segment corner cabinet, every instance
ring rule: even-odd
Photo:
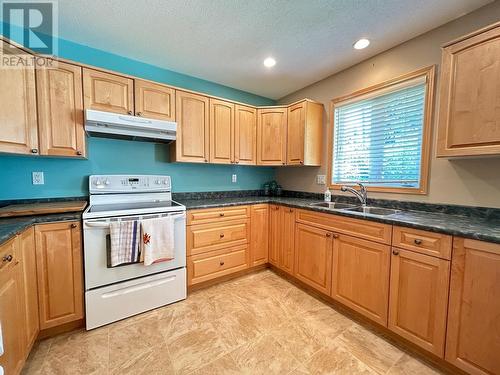
[[[277,205],[270,205],[270,222],[269,231],[270,235],[269,242],[269,262],[281,270],[293,275],[295,260],[295,209]]]
[[[41,67],[36,69],[37,94],[40,149],[41,155],[62,156],[78,156],[85,157],[86,153],[83,111],[82,84],[82,67],[52,60],[55,67]]]
[[[317,166],[321,166],[322,150],[322,144],[323,106],[324,105],[307,100],[305,100],[288,107],[287,138],[287,165],[296,165]]]
[[[210,141],[209,136],[209,98],[204,96],[176,90],[176,117],[178,125],[177,131],[176,142],[170,146],[171,157],[172,161],[183,162],[189,162],[208,163],[209,159],[209,145]]]
[[[467,239],[455,238],[453,244],[448,321],[445,359],[459,368],[471,374],[500,374],[500,244],[496,244]]]
[[[271,108],[262,108],[257,110],[257,165],[277,166],[286,164],[286,142],[287,120],[287,107],[273,107]]]
[[[268,261],[269,233],[269,204],[260,204],[258,205],[251,206],[250,211],[251,218],[250,223],[250,255],[249,266],[251,267],[261,265],[265,265]]]
[[[16,153],[23,154],[38,154],[38,137],[37,114],[35,80],[35,69],[31,66],[25,66],[13,69],[7,68],[0,69],[0,152]],[[0,40],[0,45],[4,54],[8,57],[12,50],[12,54],[22,54],[23,51]]]
[[[496,155],[500,154],[500,22],[452,42],[443,48],[438,132],[437,157]]]
[[[39,300],[40,328],[45,329],[78,320],[83,318],[83,289],[81,231],[79,222],[57,222],[59,223],[41,224],[35,226],[36,246],[36,254]]]

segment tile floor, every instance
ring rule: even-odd
[[[436,374],[440,373],[412,357],[270,271],[266,270],[192,293],[187,300],[103,327],[89,332],[77,331],[39,342],[34,348],[22,374],[271,374]]]

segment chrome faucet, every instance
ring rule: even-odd
[[[355,195],[360,201],[363,206],[366,206],[367,202],[367,190],[365,186],[361,183],[357,183],[358,186],[359,184],[360,189],[359,193],[355,188],[351,187],[345,185],[341,187],[341,191],[344,192],[349,192]]]

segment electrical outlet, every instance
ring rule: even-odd
[[[237,181],[237,176],[238,175],[234,174],[232,176],[232,183],[236,183]]]
[[[35,185],[43,185],[44,183],[44,173],[42,172],[32,172],[32,184]]]
[[[326,176],[324,175],[317,175],[316,179],[316,183],[319,185],[326,185]]]

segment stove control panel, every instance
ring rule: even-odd
[[[171,191],[171,181],[170,176],[154,175],[91,175],[89,178],[89,190],[91,194],[107,193],[148,192],[156,192],[158,191],[167,192]]]

